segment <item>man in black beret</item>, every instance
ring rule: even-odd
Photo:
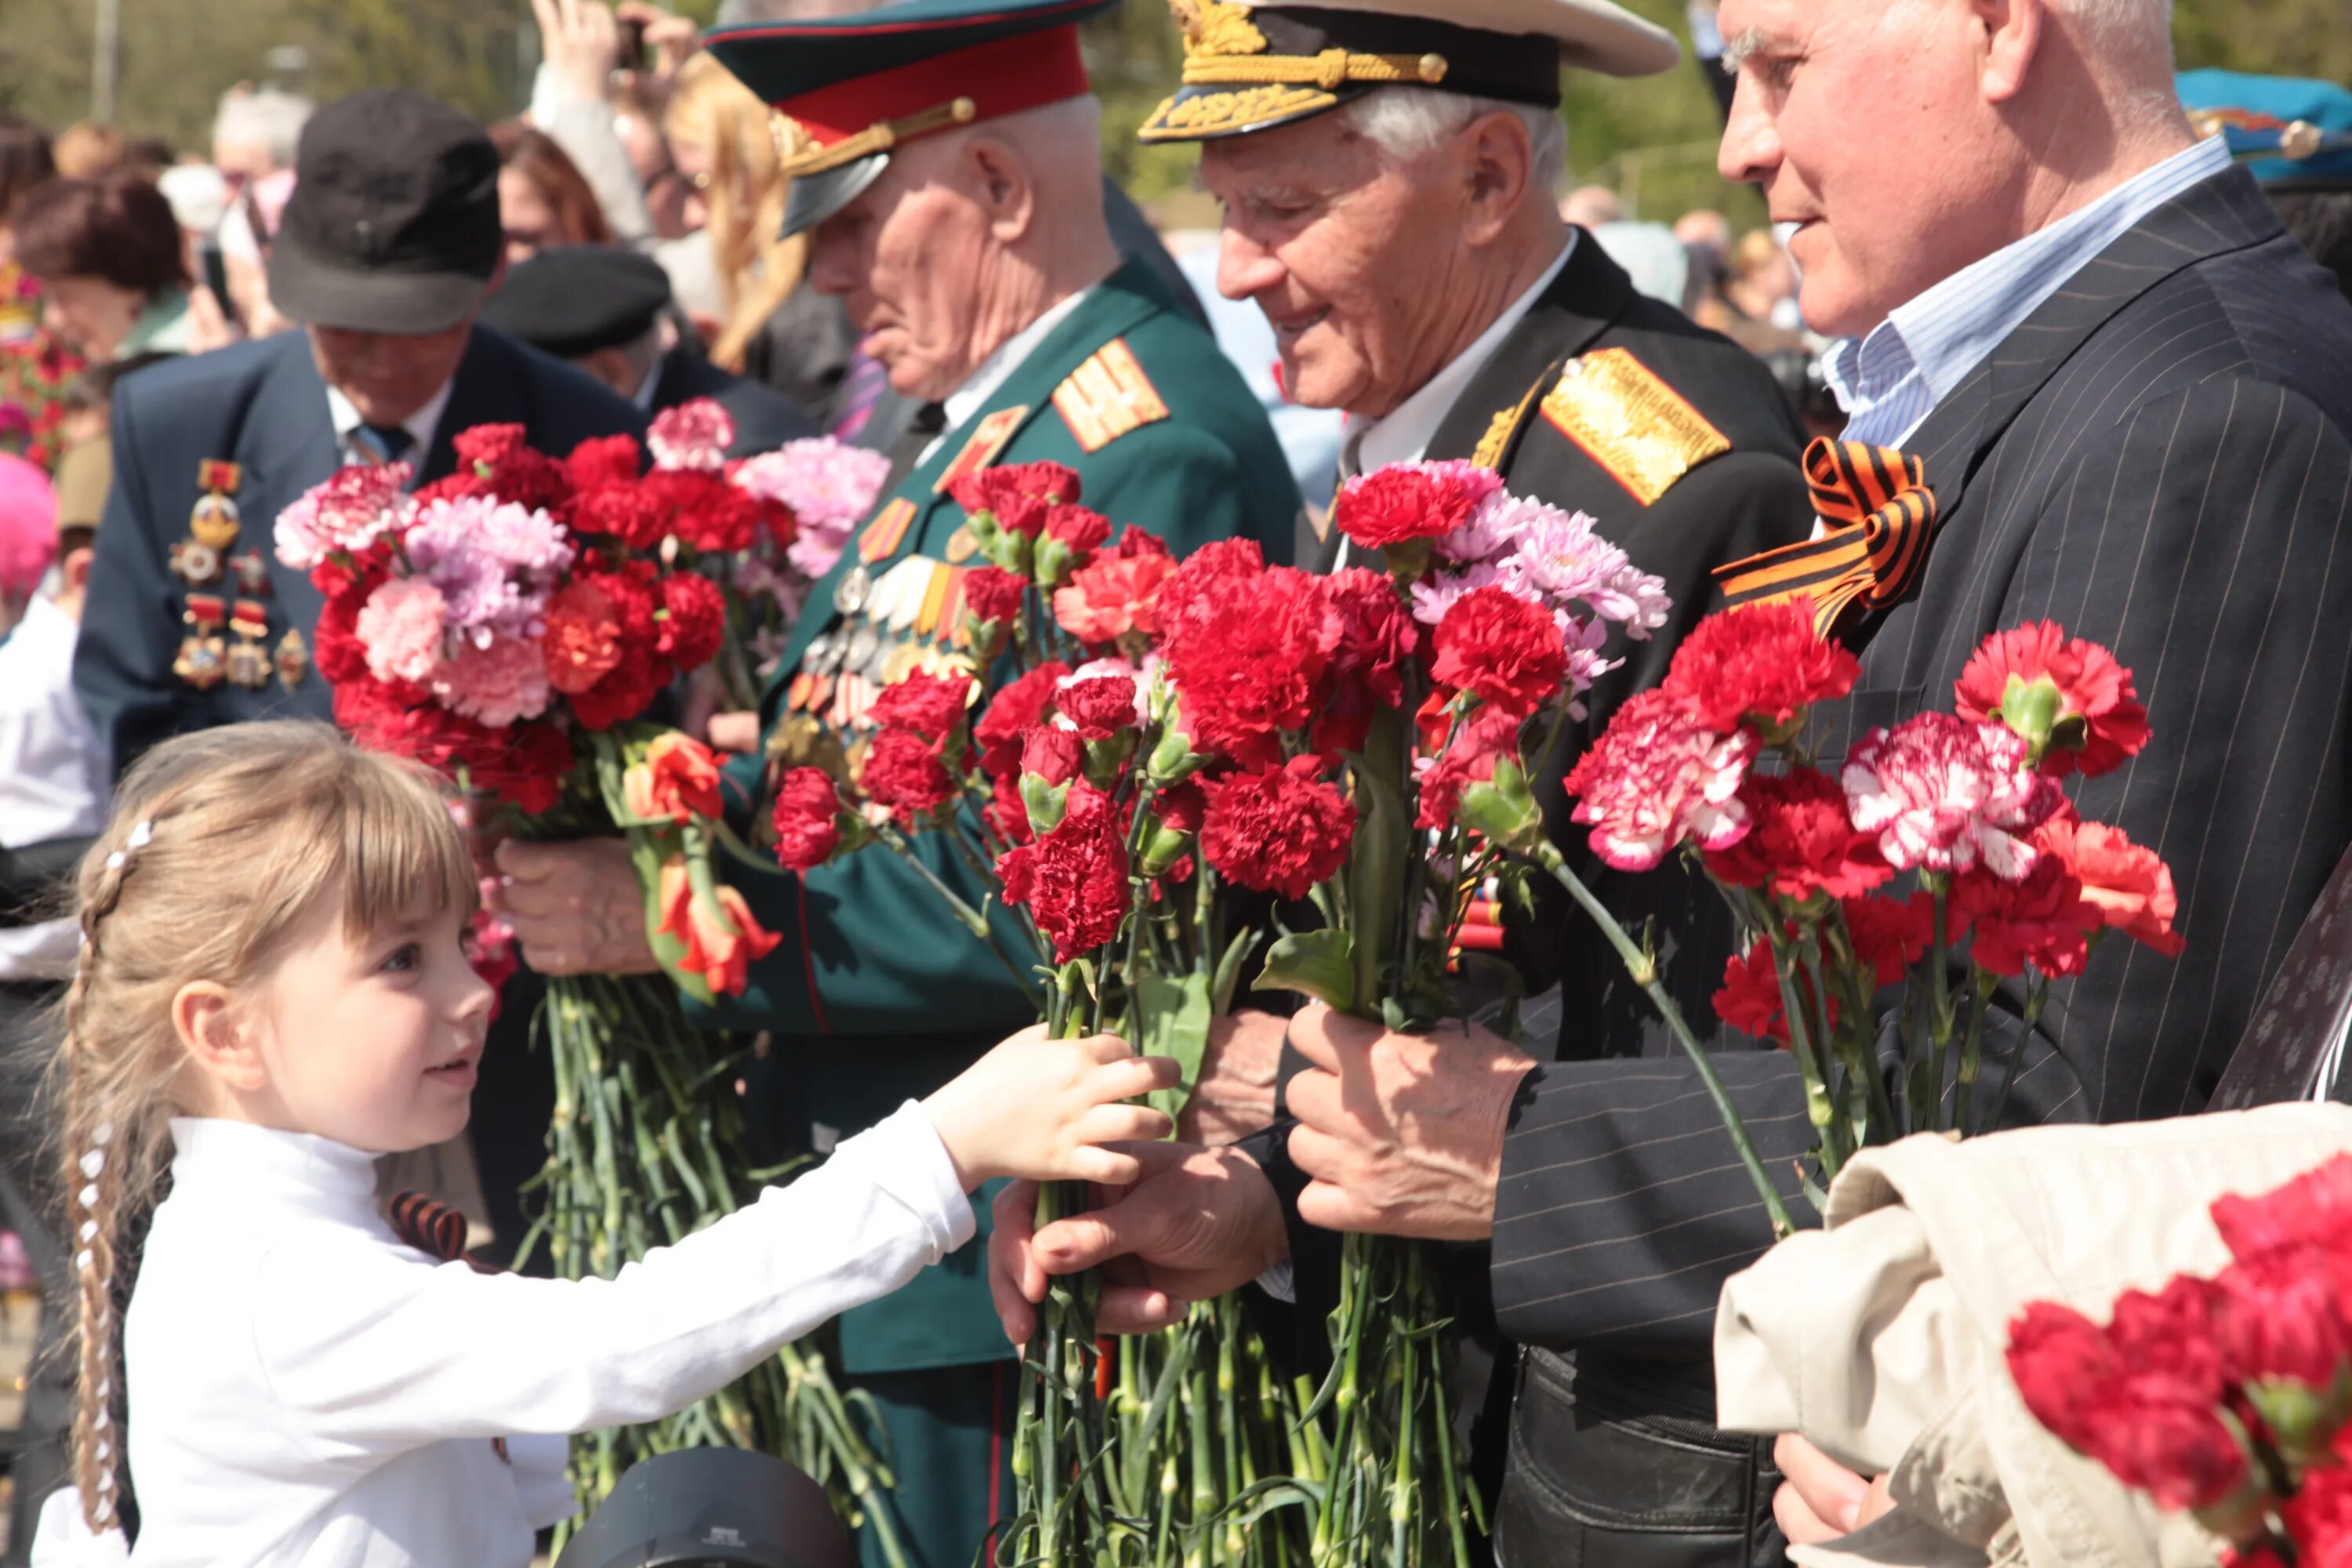
[[[698,398],[715,399],[730,415],[736,431],[728,456],[749,457],[817,433],[815,425],[795,404],[764,385],[730,374],[710,363],[681,337],[669,310],[672,295],[668,276],[654,259],[639,253],[601,246],[573,246],[547,250],[514,267],[481,310],[480,321],[573,365],[651,414]]]

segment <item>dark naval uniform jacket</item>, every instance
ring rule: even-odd
[[[322,601],[308,576],[277,563],[274,520],[308,489],[330,478],[344,461],[307,334],[300,331],[162,364],[123,380],[115,395],[110,420],[115,464],[112,489],[99,530],[75,667],[76,689],[119,773],[149,747],[174,733],[266,717],[331,718],[331,689],[309,664],[307,650]],[[482,423],[522,423],[531,446],[558,458],[593,436],[644,433],[646,416],[633,405],[572,368],[485,328],[476,327],[435,433],[432,447],[417,459],[416,483],[431,482],[452,470],[455,435]],[[269,667],[258,685],[226,679],[201,689],[174,669],[191,636],[191,595],[222,602],[236,618],[263,628],[251,635],[225,624],[216,634],[226,644],[264,644]],[[175,549],[192,539],[192,515],[211,496],[205,479],[233,479],[220,493],[235,504],[236,534],[218,552],[222,580],[196,588],[173,574]],[[240,602],[261,614],[235,615]]]
[[[2074,790],[2084,816],[2116,824],[2171,865],[2188,951],[2171,962],[2133,943],[2105,943],[2081,977],[2059,984],[2032,1037],[2021,1037],[2021,996],[2005,991],[1985,1043],[1989,1074],[2023,1049],[2010,1122],[2124,1121],[2198,1112],[2352,833],[2352,306],[2288,236],[2252,178],[2233,169],[2189,189],[2126,232],[1998,346],[1909,440],[1939,507],[1928,560],[1913,594],[1861,628],[1861,677],[1852,699],[1821,714],[1822,755],[1832,763],[1862,731],[1951,702],[1953,682],[1982,637],[2042,617],[2109,647],[2133,673],[2155,734],[2138,759]],[[1528,1343],[1577,1348],[1578,1394],[1599,1349],[1612,1398],[1625,1365],[1706,1362],[1720,1285],[1769,1245],[1769,1226],[1694,1076],[1670,1048],[1646,1042],[1640,1058],[1585,1052],[1531,1076],[1504,1147],[1490,1280],[1503,1329]],[[1801,1086],[1786,1053],[1726,1051],[1719,1065],[1766,1168],[1786,1173],[1811,1143]],[[1607,1480],[1625,1453],[1559,1421],[1520,1436],[1583,1458],[1583,1483],[1552,1469],[1502,1510],[1505,1550],[1522,1522],[1608,1517]],[[1531,1362],[1530,1373],[1565,1378],[1559,1363]],[[1701,1500],[1737,1502],[1728,1479]]]
[[[1207,334],[1184,317],[1146,268],[1129,261],[1095,289],[1019,363],[977,411],[904,475],[815,591],[782,658],[761,710],[769,747],[789,759],[858,741],[872,694],[910,669],[957,658],[961,574],[972,563],[962,509],[946,493],[952,477],[978,467],[1050,460],[1078,471],[1085,504],[1112,520],[1160,534],[1181,557],[1221,537],[1257,538],[1273,560],[1286,560],[1300,499],[1261,409]],[[873,1124],[905,1101],[935,1089],[1008,1034],[1036,1021],[1034,1008],[991,952],[892,852],[876,847],[801,877],[730,864],[724,871],[782,944],[752,967],[746,993],[698,1012],[705,1022],[771,1035],[773,1051],[796,1066],[810,1117],[845,1135]],[[893,1296],[843,1316],[840,1354],[852,1374],[971,1365],[1011,1358],[984,1283],[985,1247],[967,1247]],[[978,909],[986,890],[955,852],[927,834],[914,841],[932,871]],[[859,571],[872,586],[852,614],[833,610],[842,581]]]
[[[1613,877],[1590,857],[1560,786],[1568,767],[1626,698],[1662,680],[1679,639],[1718,603],[1715,569],[1811,534],[1816,516],[1800,465],[1804,438],[1786,399],[1760,361],[1670,307],[1643,296],[1590,234],[1580,234],[1566,268],[1459,396],[1425,454],[1429,459],[1467,458],[1498,469],[1511,492],[1589,514],[1640,568],[1662,578],[1674,605],[1669,624],[1639,642],[1615,633],[1607,656],[1626,661],[1588,694],[1588,713],[1538,789],[1556,839],[1626,924],[1654,923],[1668,974],[1697,991],[1685,1010],[1702,1021],[1735,937],[1719,899],[1705,886],[1668,876]],[[1497,1340],[1486,1275],[1504,1257],[1499,1246],[1452,1248],[1463,1323],[1497,1359],[1494,1383],[1474,1440],[1474,1469],[1490,1489],[1509,1461],[1496,1545],[1510,1564],[1578,1561],[1580,1524],[1558,1516],[1557,1477],[1588,1495],[1598,1524],[1629,1523],[1660,1540],[1745,1551],[1755,1523],[1756,1445],[1714,1435],[1704,1394],[1687,1419],[1622,1426],[1620,1418],[1655,1415],[1666,1404],[1648,1392],[1625,1409],[1608,1410],[1608,1452],[1560,1441],[1591,1423],[1569,1397],[1566,1363],[1528,1363],[1519,1373],[1515,1414],[1511,1342],[1519,1326],[1506,1317]],[[1538,1001],[1526,1009],[1524,1044],[1540,1061],[1630,1056],[1664,1039],[1613,952],[1581,912],[1545,888],[1533,918],[1507,920],[1505,952]],[[1287,1117],[1266,1136],[1250,1140],[1288,1210],[1301,1355],[1316,1356],[1337,1289],[1339,1237],[1297,1222],[1294,1201],[1306,1181],[1286,1158]],[[1562,1201],[1613,1209],[1619,1201],[1605,1174],[1561,1172]],[[1573,1253],[1546,1260],[1559,1289],[1603,1279]],[[1592,1563],[1648,1562],[1597,1534],[1580,1541]],[[1696,1434],[1716,1446],[1693,1470]],[[1535,1499],[1547,1507],[1540,1518],[1514,1510]]]
[[[766,385],[724,371],[682,343],[667,351],[659,362],[650,405],[656,414],[698,398],[711,398],[726,410],[733,424],[736,435],[726,454],[730,458],[745,458],[776,450],[789,442],[819,434],[819,424],[793,401]]]

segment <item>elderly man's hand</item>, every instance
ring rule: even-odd
[[[1503,1140],[1514,1095],[1534,1059],[1482,1026],[1450,1024],[1426,1036],[1396,1033],[1317,1004],[1290,1021],[1289,1041],[1315,1068],[1290,1081],[1286,1103],[1300,1123],[1288,1141],[1292,1161],[1314,1181],[1299,1200],[1300,1217],[1325,1228],[1441,1240],[1475,1240],[1491,1236]]]
[[[530,967],[545,975],[648,973],[658,969],[647,933],[644,895],[625,841],[616,838],[538,844],[509,840],[497,847],[497,864],[506,879],[501,901]]]
[[[1180,1137],[1187,1142],[1214,1146],[1227,1144],[1273,1124],[1276,1111],[1276,1092],[1282,1046],[1289,1020],[1259,1011],[1245,1010],[1218,1019],[1213,1024],[1195,1088],[1180,1120]]]
[[[1785,1479],[1773,1499],[1775,1519],[1792,1545],[1813,1545],[1833,1541],[1858,1530],[1890,1511],[1894,1506],[1886,1475],[1871,1481],[1843,1467],[1802,1437],[1789,1433],[1777,1438],[1773,1456]]]
[[[1156,1142],[1120,1146],[1143,1160],[1143,1175],[1133,1186],[1108,1193],[1108,1205],[1034,1229],[1037,1186],[1025,1181],[1009,1185],[995,1199],[989,1268],[992,1297],[1008,1336],[1017,1345],[1026,1344],[1036,1330],[1035,1304],[1045,1297],[1049,1278],[1101,1267],[1106,1276],[1097,1307],[1097,1326],[1107,1333],[1150,1332],[1181,1321],[1192,1301],[1214,1299],[1256,1278],[1287,1257],[1286,1241],[1278,1199],[1262,1170],[1241,1151]]]

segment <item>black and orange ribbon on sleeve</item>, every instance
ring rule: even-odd
[[[1892,605],[1915,584],[1925,564],[1937,520],[1937,504],[1918,458],[1892,448],[1819,438],[1808,447],[1803,462],[1816,510],[1828,530],[1817,539],[1769,551],[1716,570],[1728,605],[1776,604],[1807,596],[1813,602],[1817,629],[1825,637],[1850,628],[1863,615]]]

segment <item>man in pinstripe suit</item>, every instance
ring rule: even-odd
[[[1726,175],[1757,183],[1795,235],[1809,321],[1843,338],[1832,360],[1857,437],[1918,455],[1941,518],[1922,574],[1899,602],[1859,628],[1864,674],[1853,699],[1824,717],[1830,759],[1864,729],[1944,703],[1968,654],[1988,632],[2046,616],[2108,646],[2134,670],[2158,739],[2134,764],[2083,788],[2082,810],[2159,849],[2177,873],[2189,952],[2175,963],[2110,943],[2022,1039],[2013,995],[1991,1051],[2025,1053],[2011,1120],[2122,1121],[2198,1110],[2352,829],[2352,308],[2284,233],[2253,182],[2189,130],[2171,90],[2167,0],[1724,0],[1719,16],[1739,85],[1721,157]],[[1313,1013],[1291,1035],[1317,1067],[1289,1085],[1290,1158],[1313,1181],[1292,1213],[1346,1229],[1493,1238],[1489,1276],[1502,1326],[1529,1346],[1497,1534],[1503,1561],[1689,1564],[1768,1561],[1778,1546],[1761,1532],[1627,1531],[1684,1476],[1683,1498],[1733,1510],[1767,1500],[1726,1468],[1706,1426],[1707,1352],[1718,1286],[1769,1239],[1759,1207],[1692,1073],[1616,1005],[1625,985],[1598,978],[1570,995],[1559,1060],[1531,1068],[1475,1030],[1439,1047]],[[1057,1270],[1135,1252],[1150,1286],[1197,1298],[1283,1247],[1262,1182],[1217,1152],[1184,1156],[1081,1232],[1041,1237],[1036,1260]],[[1727,1050],[1721,1067],[1769,1167],[1787,1173],[1810,1139],[1796,1073],[1781,1055]],[[1813,1540],[1848,1529],[1874,1505],[1864,1483],[1784,1441],[1794,1486],[1771,1500],[1790,1536]]]

